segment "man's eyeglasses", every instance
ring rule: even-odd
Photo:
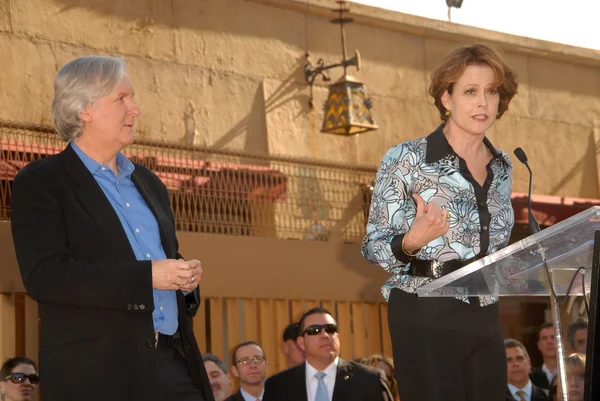
[[[244,358],[237,361],[236,364],[241,364],[239,365],[245,366],[250,365],[252,362],[257,365],[261,364],[265,362],[266,358],[262,356],[255,356],[252,358]]]
[[[306,328],[305,329],[302,334],[315,335],[319,334],[322,330],[326,330],[324,331],[329,334],[334,334],[338,332],[338,326],[335,324],[324,324],[322,325],[312,325]]]
[[[26,379],[30,379],[29,380],[30,383],[35,385],[39,384],[39,375],[37,374],[30,374],[28,375],[24,373],[13,373],[5,377],[5,380],[9,380],[13,383],[16,384],[24,383]]]

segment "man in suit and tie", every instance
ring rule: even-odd
[[[527,351],[523,344],[516,340],[507,338],[504,342],[507,361],[507,377],[508,381],[507,390],[506,401],[548,401],[548,395],[547,391],[536,386],[532,383],[529,377],[529,373],[531,369],[531,362]]]
[[[299,321],[299,335],[297,339],[298,344],[304,351],[306,358],[305,363],[279,373],[271,377],[266,381],[263,401],[392,401],[393,399],[387,384],[387,380],[383,371],[344,360],[339,357],[340,349],[340,341],[336,321],[328,310],[318,307],[306,312]]]
[[[232,355],[232,360],[231,373],[239,380],[240,388],[236,393],[229,397],[226,401],[262,401],[264,393],[264,386],[267,370],[267,360],[263,349],[255,341],[248,341],[237,345],[234,349]]]
[[[539,368],[534,369],[530,374],[531,381],[538,387],[548,390],[554,378],[557,374],[557,354],[554,328],[552,323],[547,322],[541,325],[538,335],[538,341],[537,346],[543,358],[543,365]]]
[[[121,151],[133,142],[133,127],[141,111],[134,99],[135,92],[122,59],[102,56],[86,56],[71,61],[60,69],[54,82],[55,95],[52,106],[52,119],[60,137],[69,144],[62,152],[30,163],[19,172],[12,186],[11,219],[15,250],[23,282],[30,296],[38,302],[41,317],[40,350],[40,388],[44,401],[213,401],[213,396],[189,319],[199,306],[199,283],[202,271],[199,260],[183,260],[179,252],[168,189],[152,171],[128,160]]]

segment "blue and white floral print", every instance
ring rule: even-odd
[[[417,255],[416,259],[441,261],[470,259],[484,253],[491,253],[505,246],[508,242],[514,222],[514,215],[510,199],[512,163],[506,154],[495,149],[488,140],[484,139],[493,156],[488,167],[487,192],[484,199],[477,199],[473,180],[468,180],[461,171],[461,162],[448,143],[440,127],[429,136],[405,142],[389,150],[383,159],[377,174],[362,251],[363,256],[371,263],[378,264],[392,275],[382,288],[383,295],[387,299],[392,288],[398,288],[411,293],[433,279],[405,274],[408,265],[396,258],[390,248],[393,237],[407,233],[415,218],[416,206],[411,194],[420,194],[426,203],[434,201],[443,209],[448,209],[450,214],[450,227],[446,234],[435,239],[422,248]],[[480,297],[481,306],[498,301],[497,297]],[[457,293],[457,298],[469,303],[468,298]]]

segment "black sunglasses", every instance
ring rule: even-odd
[[[6,379],[4,380],[10,380],[12,383],[17,384],[25,382],[26,378],[27,380],[28,378],[30,383],[35,385],[39,384],[39,375],[37,374],[30,374],[28,375],[24,373],[13,373],[4,378]]]
[[[321,325],[312,325],[304,329],[302,335],[306,334],[311,335],[315,335],[319,334],[322,330],[326,330],[324,331],[329,334],[334,334],[338,332],[338,326],[335,324],[325,324]]]

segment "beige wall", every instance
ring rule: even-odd
[[[526,149],[536,174],[534,193],[591,198],[599,198],[597,152],[600,135],[600,52],[492,32],[358,5],[351,5],[356,23],[347,27],[348,49],[360,49],[364,68],[355,75],[364,81],[374,101],[374,111],[380,130],[356,137],[347,138],[319,134],[326,86],[315,87],[317,111],[309,112],[307,105],[308,90],[303,79],[303,56],[307,46],[315,61],[321,56],[330,64],[341,58],[338,28],[328,22],[334,2],[329,0],[311,0],[307,9],[305,0],[131,0],[118,2],[101,0],[0,0],[0,60],[4,60],[0,80],[0,119],[31,123],[49,124],[53,77],[58,67],[74,57],[89,54],[117,54],[126,57],[143,113],[137,125],[139,136],[185,141],[217,148],[229,147],[255,153],[275,153],[376,166],[387,149],[400,141],[428,134],[439,122],[427,93],[429,74],[444,54],[459,43],[486,41],[499,46],[519,75],[520,91],[506,116],[488,133],[494,144],[511,154],[518,145]],[[527,178],[524,167],[516,166],[514,191],[526,192]],[[185,117],[195,121],[195,130],[186,133]],[[340,69],[331,71],[333,80],[339,76]]]
[[[180,251],[186,258],[197,258],[202,260],[203,266],[202,297],[213,297],[291,299],[342,301],[384,301],[379,289],[389,276],[381,267],[369,265],[360,255],[360,244],[350,244],[339,242],[326,242],[281,240],[264,238],[200,234],[179,232],[178,236]],[[25,292],[18,269],[8,222],[0,222],[0,252],[3,262],[0,274],[0,293]]]

